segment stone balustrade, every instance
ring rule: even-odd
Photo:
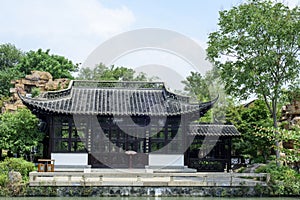
[[[87,173],[83,172],[30,172],[30,186],[217,186],[254,186],[258,184],[266,186],[270,179],[269,174],[263,173],[145,173],[139,172],[135,173],[115,172],[108,172],[104,173],[98,172],[91,172]]]

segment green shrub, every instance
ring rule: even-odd
[[[2,174],[1,172],[0,177],[0,188],[3,187],[5,187],[7,185],[8,181],[8,175],[6,174]]]
[[[35,88],[37,87],[33,88],[32,87],[31,95],[32,93],[32,97],[36,97],[40,95],[40,88]]]
[[[300,174],[294,170],[287,166],[277,166],[276,162],[272,162],[267,165],[261,167],[256,170],[257,173],[269,173],[271,178],[269,184],[271,191],[274,195],[281,196],[279,195],[293,196],[300,195]]]
[[[7,177],[9,172],[13,170],[20,173],[21,174],[24,181],[28,181],[28,178],[29,172],[36,170],[34,164],[25,160],[21,158],[6,158],[4,161],[0,162],[0,175],[4,175]]]

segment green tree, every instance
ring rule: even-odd
[[[92,69],[88,67],[86,68],[81,68],[78,75],[78,79],[85,80],[107,80],[128,81],[143,81],[147,80],[147,79],[146,75],[142,73],[136,74],[136,72],[132,69],[131,69],[124,67],[117,67],[113,65],[109,67],[105,66],[105,65],[101,63]]]
[[[10,85],[11,80],[16,79],[18,79],[21,75],[21,73],[17,70],[15,68],[22,58],[24,54],[21,50],[17,49],[14,45],[10,44],[1,44],[0,47],[0,98],[6,97],[10,95],[9,90],[11,87],[11,83]]]
[[[262,140],[262,138],[256,134],[258,132],[258,128],[266,128],[272,126],[272,122],[268,109],[265,104],[263,100],[256,100],[245,106],[243,105],[238,106],[231,104],[227,107],[226,119],[230,122],[235,125],[238,130],[241,134],[241,138],[234,138],[233,149],[238,155],[242,155],[249,158],[255,162],[266,162],[270,157],[272,151],[273,141],[267,140]]]
[[[189,95],[201,101],[206,101],[210,99],[210,95],[209,90],[206,79],[198,72],[191,72],[191,74],[183,81],[182,82],[185,86],[184,85],[184,90],[188,92]]]
[[[194,100],[203,102],[211,100],[214,98],[218,97],[218,100],[212,109],[209,110],[204,116],[200,118],[200,122],[210,122],[225,123],[225,115],[228,104],[228,99],[226,98],[226,94],[224,94],[222,85],[220,82],[218,74],[216,70],[217,69],[213,69],[209,71],[203,76],[198,72],[193,72],[182,82],[185,86],[184,89]]]
[[[42,133],[38,130],[38,126],[39,120],[27,109],[20,109],[13,113],[9,112],[3,113],[0,117],[0,149],[6,149],[18,155],[23,155],[29,153],[32,146],[36,146],[42,138]]]
[[[71,73],[76,71],[78,70],[78,66],[77,64],[73,64],[73,62],[62,56],[56,55],[50,55],[50,50],[43,51],[42,49],[38,49],[37,51],[28,51],[17,66],[18,70],[23,73],[23,77],[24,76],[31,73],[30,72],[34,70],[45,71],[51,73],[54,79],[61,78],[68,78],[72,79],[73,77]]]
[[[280,102],[282,105],[283,106],[289,104],[294,101],[297,100],[299,101],[300,99],[300,78],[298,78],[294,81],[295,82],[287,87],[289,88],[284,88],[282,93],[283,93],[280,98]]]
[[[3,69],[15,67],[19,62],[23,56],[24,54],[21,50],[17,49],[14,45],[8,43],[6,44],[1,44],[0,47],[0,70],[4,70]]]
[[[296,126],[290,128],[290,130],[284,129],[286,128],[280,128],[276,130],[281,134],[274,134],[274,132],[273,128],[268,128],[258,127],[257,130],[257,136],[269,141],[274,141],[279,140],[284,142],[284,145],[281,146],[280,149],[285,155],[280,159],[286,163],[291,164],[296,163],[300,161],[300,151],[299,153],[300,145],[300,136],[299,134],[300,128]]]
[[[185,85],[184,87],[184,91],[188,93],[186,94],[191,97],[193,101],[200,101],[204,102],[209,100],[211,99],[208,85],[206,76],[202,76],[199,72],[191,72],[191,74],[184,80],[181,82]],[[212,110],[209,110],[204,116],[199,119],[199,122],[204,122],[209,123],[207,122],[212,122],[213,120]]]
[[[21,77],[22,77],[21,73],[17,70],[14,68],[5,68],[7,69],[0,70],[0,99],[2,99],[4,97],[8,97],[10,94],[10,88],[12,87],[11,80],[15,80]]]
[[[252,0],[245,4],[242,4],[229,10],[221,11],[218,25],[219,29],[209,35],[209,39],[207,51],[208,57],[215,65],[218,69],[221,77],[224,82],[226,91],[230,94],[241,99],[247,99],[250,95],[254,94],[258,97],[264,99],[266,105],[273,118],[273,125],[275,129],[278,127],[277,118],[277,110],[278,102],[283,87],[290,83],[299,75],[300,69],[299,52],[300,54],[300,19],[300,9],[297,7],[290,9],[282,3],[274,3],[269,0]],[[279,142],[276,141],[277,148],[276,153],[277,160],[280,156],[279,151]]]

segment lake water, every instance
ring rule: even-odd
[[[0,200],[41,200],[39,199],[46,200],[187,200],[185,199],[192,200],[233,200],[231,199],[238,200],[295,200],[300,198],[273,198],[275,197],[269,198],[220,198],[200,197],[43,197],[19,198],[15,197],[11,198],[7,197],[0,197]]]

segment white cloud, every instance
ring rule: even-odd
[[[11,42],[13,43],[23,41],[21,45],[14,44],[22,49],[22,44],[26,44],[26,48],[48,48],[77,60],[77,56],[81,56],[85,51],[85,57],[96,46],[105,39],[115,34],[128,30],[135,20],[134,14],[125,6],[121,6],[117,8],[106,8],[97,0],[19,0],[9,0],[0,3],[0,43]]]

